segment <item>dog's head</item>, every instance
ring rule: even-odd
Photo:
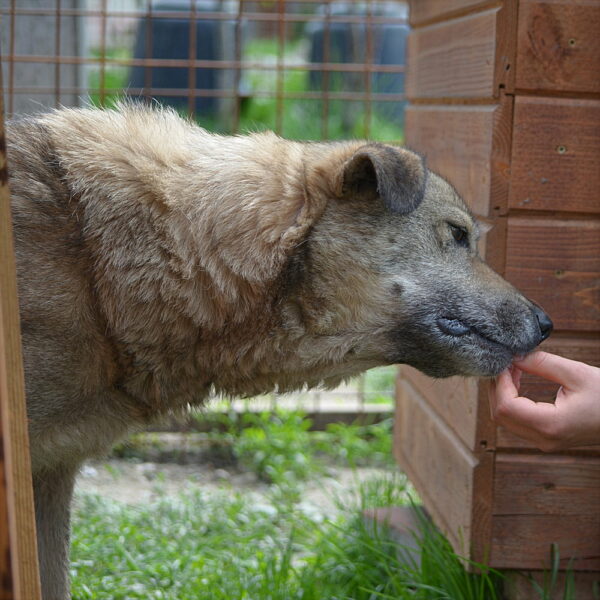
[[[320,148],[317,157],[306,171],[306,200],[323,199],[323,211],[292,255],[289,271],[296,281],[287,312],[289,320],[301,322],[314,339],[315,349],[332,356],[336,350],[343,355],[343,362],[360,364],[407,363],[432,376],[494,376],[507,367],[515,356],[530,352],[551,333],[552,323],[546,314],[487,266],[478,254],[479,225],[454,189],[440,177],[427,170],[421,158],[408,151],[383,144],[331,145],[329,152]]]

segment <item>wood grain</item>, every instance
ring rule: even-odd
[[[453,433],[429,408],[426,402],[406,381],[401,381],[398,388],[394,435],[394,452],[398,462],[415,487],[436,524],[446,534],[456,550],[463,555],[468,550],[463,545],[470,538],[473,482],[473,473],[478,461],[463,446]]]
[[[426,156],[428,167],[448,180],[457,190],[476,214],[485,217],[506,213],[510,172],[513,97],[503,96],[497,105],[460,106],[416,105],[407,107],[405,119],[405,133],[407,145]]]
[[[498,9],[492,9],[484,12],[414,30],[409,36],[408,47],[406,94],[410,100],[434,98],[472,98],[491,99],[497,97],[499,92],[495,87],[495,68],[496,30]]]
[[[600,3],[596,0],[572,0],[554,1],[522,0],[519,4],[517,68],[516,73],[516,88],[524,90],[544,90],[565,93],[600,92]]]
[[[507,236],[506,278],[530,298],[542,306],[553,320],[556,330],[587,331],[600,331],[600,228],[600,220],[509,218]]]
[[[600,515],[600,457],[574,456],[561,456],[530,454],[513,454],[497,453],[495,467],[494,496],[492,511],[494,515],[556,515],[561,517],[565,515]],[[561,527],[556,523],[555,528]]]
[[[23,367],[22,368],[15,262],[13,249],[9,191],[7,183],[3,119],[3,110],[0,93],[0,406],[0,418],[4,465],[4,484],[0,491],[5,497],[0,506],[6,508],[7,515],[0,513],[0,519],[8,518],[8,528],[9,548],[0,547],[0,572],[4,576],[0,580],[0,597],[5,599],[34,600],[40,598],[40,591],[35,533],[35,525],[24,390]],[[6,533],[0,536],[3,544],[6,540]],[[11,578],[6,574],[10,568]]]
[[[514,126],[509,204],[511,208],[516,208],[594,213],[600,213],[600,200],[598,194],[600,187],[600,101],[529,97],[516,97],[514,111]],[[600,74],[595,78],[600,82]]]
[[[478,381],[473,378],[454,377],[442,380],[430,378],[411,367],[403,365],[401,369],[401,374],[420,395],[430,408],[450,428],[469,450],[477,450],[481,444],[477,436],[478,388]]]
[[[576,558],[571,566],[575,570],[600,570],[600,513],[583,515],[541,515],[537,514],[517,515],[494,515],[492,522],[492,541],[490,565],[500,569],[551,569],[551,546],[557,544],[560,551],[560,564],[563,569],[567,568],[571,560]]]
[[[428,403],[407,380],[399,380],[397,388],[397,404],[395,416],[394,453],[397,461],[405,471],[421,497],[426,508],[436,524],[448,537],[456,552],[463,556],[472,556],[480,560],[489,546],[489,536],[482,540],[482,532],[486,533],[491,512],[489,504],[491,500],[491,476],[493,465],[493,454],[487,452],[473,453],[468,450],[456,435],[431,408]]]
[[[494,0],[410,0],[410,23],[412,27],[416,27],[425,23],[429,23],[433,21],[446,20],[462,15],[467,12],[480,10],[488,8],[496,3]]]

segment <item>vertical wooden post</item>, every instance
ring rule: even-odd
[[[0,600],[38,600],[41,596],[38,570],[34,511],[21,349],[15,263],[6,158],[6,148],[4,130],[4,112],[1,79],[0,82]]]

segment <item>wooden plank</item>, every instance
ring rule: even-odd
[[[498,91],[495,87],[495,70],[496,32],[498,9],[495,8],[484,12],[414,30],[408,37],[408,67],[406,89],[408,100],[440,98],[471,98],[492,99],[498,96]]]
[[[580,339],[569,337],[565,338],[552,336],[542,344],[541,348],[568,358],[600,366],[600,340],[590,339]],[[537,401],[553,401],[557,391],[558,386],[541,378],[524,374],[521,383],[521,394]],[[496,449],[534,449],[533,444],[513,434],[503,427],[499,427],[496,433]],[[577,449],[575,453],[597,453],[600,457],[600,446]],[[571,450],[571,454],[575,452]]]
[[[517,208],[595,213],[600,212],[598,192],[600,188],[600,101],[529,97],[516,97],[514,112],[514,129],[509,203],[511,208]],[[595,78],[600,83],[600,75]]]
[[[15,263],[12,239],[12,225],[6,165],[2,97],[0,93],[0,427],[2,440],[3,476],[0,494],[5,496],[0,505],[6,512],[0,514],[0,520],[7,516],[8,526],[0,536],[1,543],[6,544],[8,531],[9,547],[0,546],[0,597],[5,599],[34,600],[40,598],[40,591],[35,534],[35,526],[23,374],[21,351]]]
[[[477,450],[480,446],[480,440],[478,440],[478,383],[476,379],[472,378],[454,377],[446,379],[433,379],[404,364],[401,368],[401,374],[420,395],[429,406],[445,423],[464,444],[470,450]]]
[[[463,15],[468,12],[486,9],[497,3],[495,0],[410,0],[410,23],[412,27],[416,27],[436,21],[446,20]]]
[[[493,515],[554,515],[562,517],[566,515],[600,515],[600,457],[574,456],[562,456],[531,454],[513,454],[497,453],[495,463]],[[554,529],[558,532],[562,527],[561,519],[556,519]],[[598,555],[600,556],[600,537],[599,539]]]
[[[485,217],[505,214],[507,209],[510,172],[513,98],[509,96],[502,96],[498,105],[443,106],[437,105],[415,105],[407,107],[405,131],[407,145],[426,156],[428,167],[448,180],[457,190],[476,214]]]
[[[587,219],[558,220],[553,219],[509,217],[507,235],[506,278],[530,298],[542,306],[551,317],[557,330],[586,331],[600,331],[600,281],[598,277],[600,270],[600,221]]]
[[[397,388],[397,398],[394,437],[394,453],[397,461],[407,474],[423,501],[424,505],[436,524],[447,536],[458,554],[472,557],[476,560],[482,560],[489,545],[489,537],[485,538],[482,532],[487,532],[491,511],[491,477],[493,465],[493,454],[488,452],[476,453],[469,452],[452,430],[431,409],[428,402],[405,380],[399,380]]]
[[[492,546],[489,565],[494,568],[505,569],[551,569],[551,549],[553,544],[557,544],[560,552],[560,567],[566,569],[572,559],[576,559],[571,566],[575,570],[600,570],[600,513],[583,515],[549,515],[530,514],[526,515],[494,515],[492,519]],[[560,521],[560,529],[557,529],[557,521]]]
[[[463,544],[470,538],[473,476],[477,461],[458,441],[450,429],[432,412],[423,398],[405,381],[401,381],[398,387],[394,434],[394,451],[396,459],[407,475],[419,494],[436,524],[448,537],[457,552],[464,555],[467,550]]]
[[[7,479],[6,475],[4,453],[3,449],[4,445],[4,439],[2,433],[2,423],[0,414],[0,600],[12,600],[14,587],[12,573],[12,556],[10,544],[9,527],[10,522],[7,493]]]
[[[600,93],[600,2],[596,0],[522,0],[519,4],[516,88],[523,90],[539,90],[576,93],[589,92]]]
[[[507,93],[514,94],[515,73],[517,46],[517,30],[518,8],[519,0],[502,0],[502,4],[498,14],[498,20],[496,34],[496,46],[495,78],[494,85],[496,90]]]
[[[491,4],[487,10],[469,14],[450,20],[432,24],[413,30],[408,40],[407,97],[414,102],[421,102],[428,99],[446,99],[452,101],[465,101],[498,99],[501,93],[514,91],[514,65],[516,54],[517,0],[504,0],[504,2]]]

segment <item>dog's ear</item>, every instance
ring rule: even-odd
[[[388,209],[397,214],[407,214],[418,207],[424,196],[426,180],[426,169],[421,157],[409,151],[376,143],[371,143],[360,147],[345,161],[337,175],[334,187],[336,195],[341,198],[373,199],[380,198]]]

